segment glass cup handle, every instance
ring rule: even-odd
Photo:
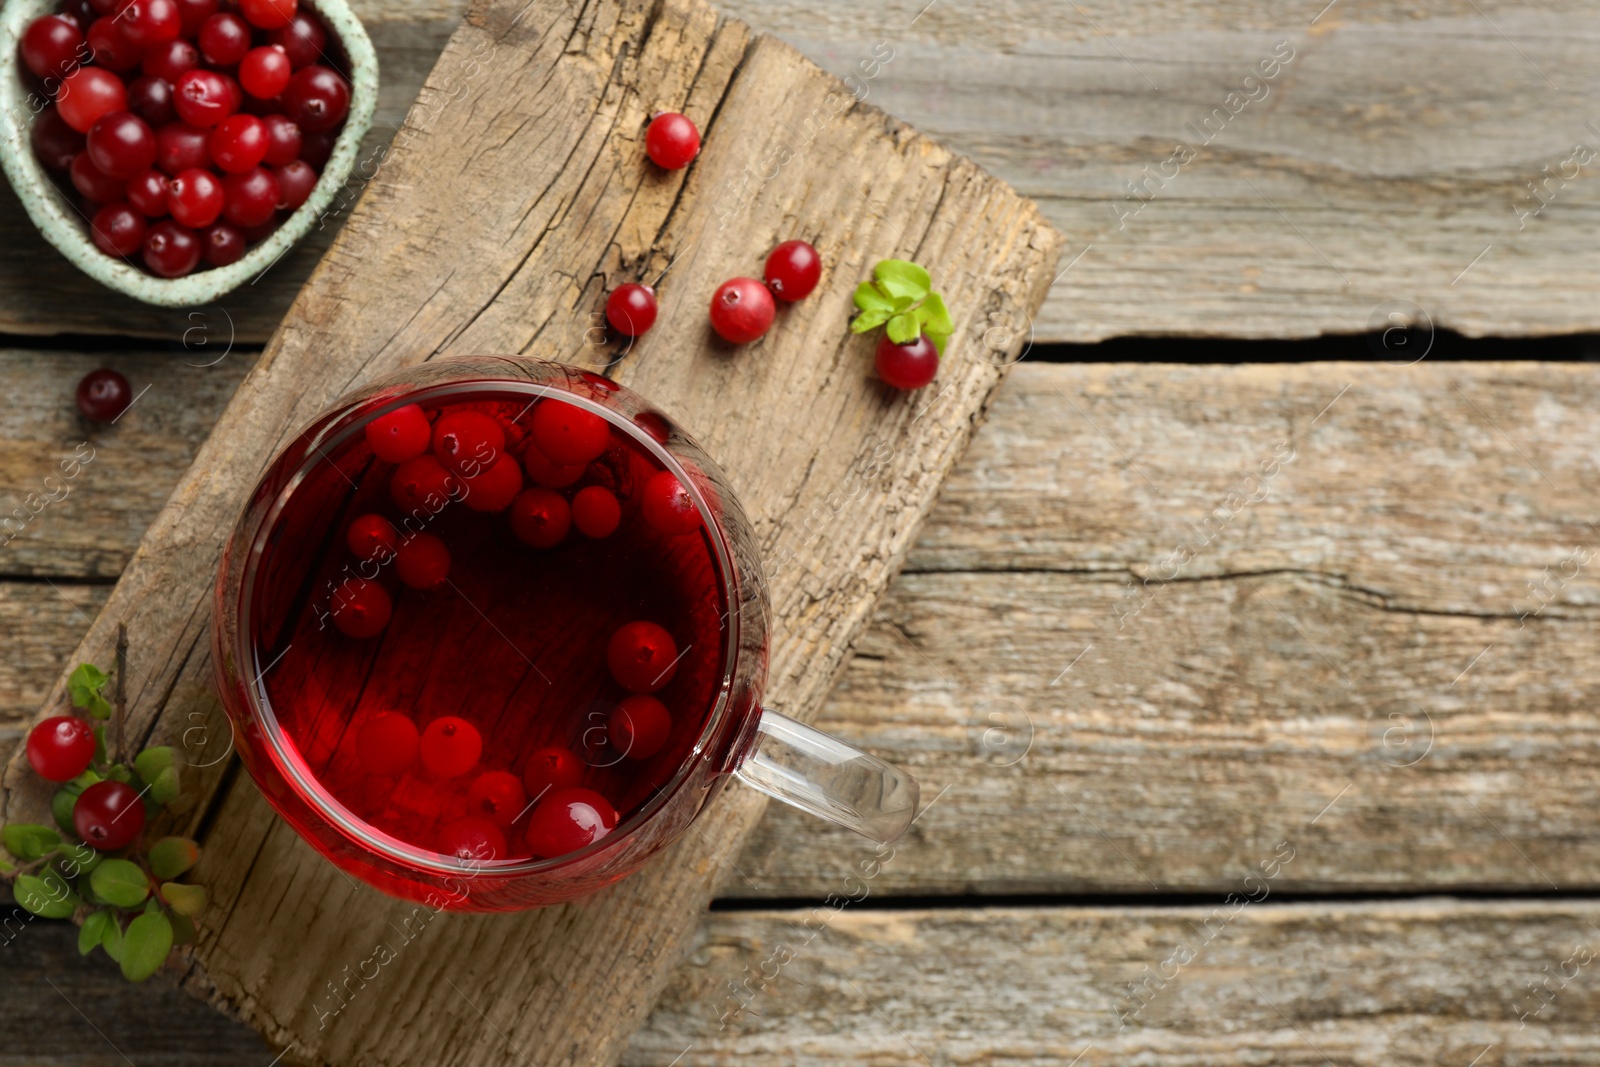
[[[915,779],[902,770],[822,732],[769,709],[762,709],[754,745],[734,772],[740,780],[763,793],[883,844],[893,842],[905,832],[916,814],[920,788]]]

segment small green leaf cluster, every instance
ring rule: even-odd
[[[941,355],[950,336],[954,331],[954,325],[940,295],[932,290],[932,277],[925,268],[906,260],[888,259],[879,262],[874,269],[874,281],[860,283],[854,292],[854,302],[860,313],[852,320],[851,332],[862,333],[883,325],[890,340],[898,344],[911,343],[925,332]]]

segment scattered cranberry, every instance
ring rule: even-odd
[[[622,626],[612,635],[607,647],[607,662],[614,679],[631,693],[653,693],[669,683],[676,671],[678,651],[671,634],[658,624],[647,621],[635,621]]]
[[[159,170],[152,168],[127,183],[126,190],[128,202],[146,218],[158,218],[169,213],[168,195],[170,180]]]
[[[145,216],[125,202],[106,204],[96,212],[90,223],[90,234],[95,246],[108,255],[125,258],[139,251],[146,237],[147,227]]]
[[[19,51],[24,65],[39,79],[62,79],[79,61],[85,45],[85,39],[81,28],[65,18],[55,15],[47,15],[31,21],[22,34]]]
[[[154,164],[156,156],[156,140],[153,132],[145,121],[127,110],[105,114],[92,126],[87,136],[87,151],[94,165],[103,173],[120,181],[127,181],[140,175]]]
[[[182,28],[181,14],[176,0],[130,0],[119,5],[116,18],[124,37],[141,52],[177,38]]]
[[[636,760],[646,760],[656,755],[666,743],[670,735],[672,725],[670,713],[661,701],[649,695],[636,695],[624,698],[608,717],[607,728],[610,740],[625,757]]]
[[[167,191],[168,209],[175,221],[187,227],[202,228],[209,226],[219,218],[224,208],[225,200],[223,183],[211,171],[198,168],[182,171],[170,180]]]
[[[219,0],[177,0],[182,22],[181,29],[181,36],[192,39],[197,37],[206,20],[216,13],[219,7]]]
[[[120,373],[107,367],[88,373],[78,384],[75,397],[77,408],[84,418],[92,422],[107,423],[115,421],[132,402],[132,391],[127,379]]]
[[[207,19],[198,34],[198,47],[206,61],[216,67],[230,67],[238,64],[249,51],[251,44],[251,34],[249,25],[235,14],[221,13]]]
[[[245,92],[258,99],[269,100],[280,95],[288,85],[293,73],[290,60],[282,47],[262,46],[253,49],[244,56],[240,63],[238,77],[241,85]]]
[[[609,441],[609,424],[602,416],[564,400],[546,399],[536,404],[532,417],[532,438],[541,453],[552,462],[563,465],[586,464],[602,455]]]
[[[130,41],[123,32],[120,20],[113,17],[102,17],[91,23],[86,32],[86,40],[94,63],[107,70],[125,72],[135,69],[140,64],[141,50]]]
[[[64,77],[57,99],[57,106],[61,116],[71,128],[81,133],[87,133],[99,118],[110,113],[125,110],[127,106],[126,90],[121,80],[109,70],[96,67],[81,67]]]
[[[431,534],[419,533],[414,535],[399,546],[395,559],[396,572],[404,584],[412,588],[424,591],[436,589],[446,583],[451,565],[451,556],[443,541]]]
[[[421,760],[430,772],[442,778],[453,778],[465,774],[477,764],[482,752],[482,740],[478,730],[470,722],[455,716],[444,716],[433,721],[422,731]]]
[[[46,168],[57,172],[66,171],[72,164],[74,157],[83,152],[86,146],[85,135],[71,128],[61,116],[54,105],[44,109],[35,120],[30,131],[31,142],[34,152]]]
[[[333,620],[338,629],[348,636],[361,639],[377,636],[387,625],[392,613],[392,603],[388,593],[381,585],[361,578],[353,578],[342,583],[333,597],[330,607]]]
[[[364,722],[357,732],[357,752],[362,765],[371,774],[388,776],[402,772],[414,762],[419,750],[419,731],[411,718],[400,713],[384,712]]]
[[[202,247],[202,258],[210,267],[222,267],[237,262],[246,254],[248,243],[243,232],[230,224],[218,222],[203,230],[200,236]]]
[[[295,71],[316,62],[321,57],[326,41],[326,33],[315,17],[304,11],[298,11],[287,26],[270,31],[267,39],[269,44],[283,49]]]
[[[608,296],[605,307],[606,319],[614,329],[625,336],[634,337],[641,336],[653,326],[657,317],[658,307],[654,292],[650,287],[636,283],[627,283],[620,286]]]
[[[527,797],[522,780],[515,775],[505,771],[488,771],[478,776],[469,788],[467,806],[473,815],[488,819],[502,828],[509,828],[527,805]]]
[[[531,547],[545,549],[554,547],[565,538],[572,521],[570,506],[560,494],[545,488],[530,488],[520,493],[510,505],[510,520],[513,531],[520,540]]]
[[[467,816],[447,824],[440,832],[437,849],[440,853],[462,861],[486,862],[507,856],[507,843],[502,829],[492,821],[478,816]]]
[[[485,470],[475,477],[466,477],[466,494],[461,501],[471,510],[488,513],[500,512],[511,506],[523,487],[521,466],[510,456],[503,453]]]
[[[583,765],[579,758],[568,749],[557,747],[548,747],[536,751],[530,755],[523,771],[523,782],[529,798],[538,799],[552,789],[575,786],[582,780]]]
[[[213,127],[235,112],[237,103],[228,77],[216,71],[196,68],[181,75],[174,86],[174,107],[184,123],[199,127]]]
[[[125,184],[104,174],[94,164],[86,150],[75,158],[69,168],[70,179],[73,185],[84,198],[96,204],[102,204],[122,200],[125,196]]]
[[[382,516],[368,513],[353,520],[347,530],[346,542],[352,553],[361,561],[376,562],[393,557],[399,546],[399,535],[392,523]]]
[[[651,121],[646,134],[646,151],[653,162],[666,169],[674,170],[686,167],[696,156],[700,147],[700,134],[694,123],[685,116],[674,112],[662,112]]]
[[[448,471],[432,455],[421,455],[399,464],[390,481],[391,498],[406,513],[435,512],[447,501],[460,496],[463,488],[460,478]]]
[[[779,244],[768,257],[763,277],[775,297],[788,302],[801,300],[812,292],[820,280],[821,261],[814,247],[805,241],[791,240]]]
[[[144,75],[173,83],[185,72],[199,66],[201,57],[198,50],[192,42],[180,38],[164,42],[145,51],[141,61],[141,69]]]
[[[51,782],[66,782],[83,773],[88,767],[94,756],[96,744],[91,725],[85,720],[70,716],[57,716],[46,719],[31,730],[26,743],[27,757],[35,772]]]
[[[535,808],[526,831],[526,840],[535,855],[548,860],[576,851],[604,838],[617,825],[618,815],[610,803],[598,793],[581,787],[567,787],[552,790]]]
[[[771,325],[775,314],[775,307],[772,294],[762,283],[748,277],[737,277],[724,282],[714,293],[710,307],[710,321],[713,328],[723,339],[735,344],[749,343],[761,337]]]
[[[480,475],[505,449],[505,432],[495,419],[479,411],[453,411],[441,417],[432,430],[432,452],[446,468],[468,476]]]
[[[129,785],[118,781],[108,780],[92,784],[80,794],[73,806],[73,823],[79,837],[96,850],[107,851],[119,849],[131,844],[141,833],[145,822],[145,810],[138,792]]]
[[[271,114],[261,117],[268,136],[268,150],[262,161],[271,166],[280,167],[299,160],[302,143],[302,137],[299,127],[285,116],[278,114]]]
[[[401,463],[420,456],[428,450],[432,429],[426,416],[418,404],[407,404],[372,420],[366,425],[365,432],[368,444],[379,459],[389,463]]]
[[[273,30],[280,29],[289,25],[296,14],[298,0],[239,0],[240,11],[251,24],[262,29]]]
[[[155,128],[162,127],[176,120],[176,111],[173,93],[170,83],[159,76],[144,75],[127,86],[128,109]]]
[[[243,114],[235,114],[225,119],[211,130],[208,146],[212,159],[221,170],[229,174],[243,173],[260,165],[270,145],[265,125],[259,117]]]
[[[524,466],[530,480],[544,487],[554,489],[570,486],[582,477],[586,469],[586,464],[563,465],[554,463],[539,450],[535,442],[530,439],[524,448],[523,457]]]
[[[893,387],[907,390],[918,389],[932,381],[938,370],[939,356],[935,346],[925,334],[908,344],[897,344],[885,334],[878,340],[875,356],[876,369],[881,379]]]
[[[595,539],[605,538],[614,532],[620,523],[621,509],[616,496],[603,486],[588,486],[578,492],[571,503],[571,515],[573,524],[586,536]]]
[[[173,176],[187,170],[207,167],[209,161],[208,130],[176,121],[160,128],[157,132],[157,165],[162,171]]]
[[[314,64],[296,71],[281,96],[285,114],[308,132],[330,131],[345,119],[349,109],[350,87],[341,76],[327,66]]]
[[[318,180],[318,175],[313,168],[302,160],[296,159],[285,165],[271,168],[271,172],[277,182],[280,192],[279,210],[295,211],[309,199]]]
[[[257,166],[242,173],[226,175],[223,179],[225,199],[224,216],[232,223],[246,229],[266,223],[273,218],[280,198],[280,191],[276,180],[270,172]]]
[[[641,495],[641,509],[647,522],[660,532],[671,535],[690,533],[701,528],[702,520],[693,498],[675,475],[669,471],[660,471],[650,477],[644,486]]]

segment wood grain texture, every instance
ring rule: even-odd
[[[1030,205],[980,170],[851,96],[787,46],[719,18],[704,5],[574,4],[475,6],[443,54],[385,165],[156,520],[101,616],[129,622],[133,732],[171,738],[197,720],[226,737],[210,687],[207,594],[222,540],[262,466],[293,429],[354,383],[376,373],[452,352],[522,352],[603,367],[683,418],[728,467],[770,559],[775,630],[768,698],[797,717],[813,718],[872,605],[903,558],[942,480],[963,449],[1002,370],[981,357],[987,312],[1027,313],[1045,296],[1059,241]],[[296,1062],[498,1062],[508,1040],[533,1062],[588,1063],[612,1059],[648,1009],[722,875],[716,854],[736,847],[761,810],[753,794],[734,790],[646,874],[583,903],[525,915],[439,919],[331,1022],[325,1000],[414,909],[349,883],[275,819],[249,782],[221,780],[221,764],[199,775],[203,793],[183,824],[195,830],[209,808],[202,876],[216,900],[184,983],[239,1013]],[[877,259],[892,254],[933,262],[958,325],[936,395],[893,394],[870,375],[870,339],[848,335],[849,292]],[[798,234],[813,238],[829,267],[820,290],[761,343],[736,351],[712,341],[699,311],[722,279],[754,269],[750,251]],[[625,279],[658,276],[672,264],[658,291],[667,310],[650,335],[622,352],[585,342],[602,294]],[[706,147],[689,175],[662,173],[645,163],[638,143],[650,113],[667,104],[685,110],[707,133]],[[8,818],[41,803],[16,755],[6,773]],[[801,128],[807,149],[752,185],[745,176]],[[470,69],[476,84],[461,98],[446,92]],[[106,647],[91,633],[77,656],[100,657]]]

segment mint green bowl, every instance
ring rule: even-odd
[[[56,0],[7,0],[0,12],[0,164],[27,212],[44,237],[78,268],[105,286],[150,304],[169,307],[206,305],[268,269],[298,241],[326,211],[354,168],[360,142],[371,125],[377,95],[379,62],[363,26],[343,0],[302,0],[306,8],[318,14],[347,57],[352,85],[350,113],[311,197],[273,232],[237,262],[222,268],[202,269],[180,279],[161,279],[98,250],[89,236],[87,220],[56,187],[32,151],[29,130],[33,117],[47,102],[33,88],[18,55],[18,41],[29,21],[56,10]]]

